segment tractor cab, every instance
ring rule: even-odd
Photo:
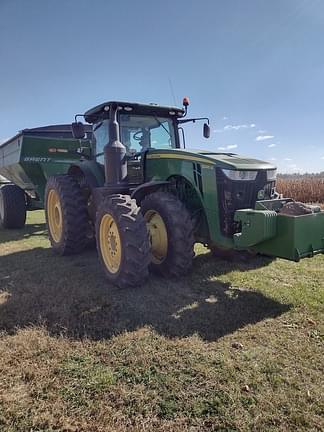
[[[177,119],[184,116],[185,111],[181,109],[173,107],[162,107],[151,104],[147,105],[143,104],[120,102],[117,101],[113,102],[107,102],[97,106],[86,112],[84,115],[85,120],[93,125],[93,132],[95,140],[95,153],[98,162],[104,164],[104,147],[110,140],[110,134],[111,130],[110,126],[113,107],[117,107],[118,138],[125,147],[127,156],[132,156],[142,152],[151,148],[171,149],[180,147],[177,129]]]
[[[203,134],[207,139],[210,133],[209,128],[209,119],[205,118],[185,119],[189,102],[189,98],[184,98],[183,103],[184,108],[161,106],[154,104],[142,104],[116,101],[103,103],[87,111],[83,116],[86,122],[93,125],[93,132],[96,161],[104,165],[104,146],[111,141],[111,113],[116,110],[116,118],[118,133],[118,140],[125,146],[127,156],[134,156],[151,149],[178,149],[185,146],[185,141],[184,134],[182,134],[182,146],[180,142],[179,133],[182,123],[193,122],[200,120],[208,120],[204,125]],[[83,132],[81,123],[74,123],[72,126],[75,132],[77,129],[76,138],[83,136]],[[81,125],[81,131],[77,130]]]
[[[164,149],[173,149],[179,147],[176,131],[176,126],[173,118],[165,115],[164,116],[135,114],[120,111],[118,120],[119,126],[120,140],[125,147],[127,156],[133,156],[144,151],[155,148]],[[109,141],[109,119],[102,119],[93,124],[93,132],[95,140],[96,156],[98,162],[104,164],[104,147]]]
[[[105,171],[105,177],[111,185],[117,182],[127,182],[129,189],[144,182],[145,178],[144,165],[146,156],[153,151],[157,150],[174,151],[185,147],[185,137],[182,127],[183,123],[207,120],[203,129],[204,138],[210,138],[209,118],[185,118],[189,104],[189,98],[183,98],[183,108],[168,106],[160,106],[156,104],[144,104],[116,101],[105,102],[89,110],[83,115],[76,115],[76,120],[78,116],[84,117],[86,122],[92,124],[93,137],[92,148],[92,157]],[[84,125],[77,121],[72,124],[73,136],[79,139],[84,137]],[[112,174],[119,170],[119,166],[121,169],[113,179]],[[180,130],[182,138],[180,143]]]

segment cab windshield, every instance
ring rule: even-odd
[[[143,151],[149,148],[163,149],[176,148],[176,141],[175,137],[174,124],[172,119],[164,117],[135,115],[130,114],[120,114],[119,120],[120,128],[120,140],[126,148],[127,154],[132,154]],[[103,148],[109,141],[109,120],[106,119],[94,125],[93,130],[96,143],[96,156],[99,163],[104,163]]]
[[[169,118],[153,116],[149,116],[121,114],[119,119],[120,127],[120,137],[121,141],[129,152],[140,152],[149,148],[163,149],[176,148],[176,145],[173,120]]]

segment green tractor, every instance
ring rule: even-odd
[[[179,276],[188,273],[192,263],[194,242],[200,242],[212,249],[215,254],[225,256],[246,251],[297,261],[324,252],[324,212],[315,206],[307,206],[279,196],[275,189],[276,171],[274,166],[264,162],[230,153],[186,149],[183,124],[205,120],[203,135],[209,137],[209,120],[202,118],[187,118],[188,99],[184,99],[184,108],[168,107],[122,102],[106,102],[84,113],[86,125],[76,121],[71,125],[56,125],[24,130],[0,146],[0,203],[0,228],[23,228],[27,211],[45,208],[50,240],[53,248],[60,255],[79,253],[90,244],[96,242],[100,261],[109,280],[120,286],[138,285],[146,278],[149,269],[166,276]]]
[[[216,252],[226,253],[233,250],[254,252],[296,261],[304,257],[324,252],[324,213],[319,208],[297,204],[291,199],[280,197],[275,188],[276,168],[269,163],[228,153],[198,150],[186,150],[183,123],[204,120],[203,134],[206,139],[210,136],[209,120],[204,118],[186,118],[189,101],[185,98],[183,108],[113,101],[104,103],[89,110],[83,115],[86,122],[92,125],[92,141],[85,141],[85,125],[77,120],[72,124],[74,138],[83,142],[81,154],[69,167],[64,175],[55,175],[48,178],[44,198],[49,237],[54,251],[61,255],[80,253],[90,241],[96,241],[99,258],[107,278],[120,287],[140,285],[147,277],[149,269],[165,276],[180,276],[188,273],[193,262],[195,241],[202,243]]]

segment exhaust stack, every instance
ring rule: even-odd
[[[109,142],[105,145],[104,150],[105,185],[108,187],[120,186],[121,183],[127,183],[127,172],[126,149],[124,145],[120,141],[119,127],[117,119],[118,109],[118,105],[114,103],[110,105],[109,122]]]

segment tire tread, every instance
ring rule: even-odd
[[[26,219],[26,211],[27,207],[26,204],[25,193],[22,189],[15,185],[9,184],[1,187],[0,192],[2,196],[3,203],[4,207],[4,212],[3,219],[0,220],[0,226],[7,229],[20,229],[24,228]]]
[[[171,193],[162,191],[158,191],[148,195],[144,199],[141,204],[142,213],[145,214],[149,209],[157,210],[163,218],[167,229],[169,246],[166,259],[159,265],[151,263],[150,268],[165,276],[178,277],[182,276],[188,273],[191,268],[194,255],[194,229],[190,214],[184,203]]]
[[[142,284],[148,276],[148,268],[150,259],[149,252],[149,243],[148,234],[145,222],[134,199],[127,195],[116,194],[108,197],[104,200],[97,212],[96,225],[97,251],[101,262],[105,270],[106,275],[110,280],[121,288],[132,287]],[[122,261],[118,276],[112,276],[106,268],[101,256],[99,231],[101,218],[105,213],[111,213],[117,223],[124,251],[122,255]]]
[[[83,251],[87,244],[87,238],[88,218],[86,202],[79,185],[76,179],[70,175],[63,175],[50,177],[47,182],[45,194],[45,212],[50,241],[54,251],[60,255],[70,255],[79,253]],[[47,207],[47,198],[48,194],[51,189],[55,189],[57,191],[60,198],[63,217],[63,231],[62,238],[59,243],[54,242],[49,229]]]

